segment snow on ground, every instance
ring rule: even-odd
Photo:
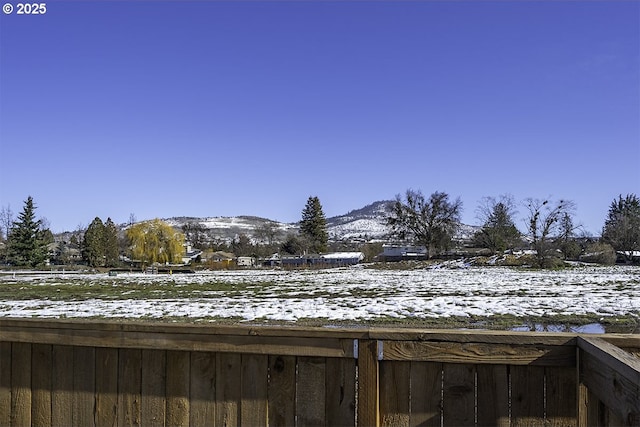
[[[384,318],[432,318],[456,316],[484,316],[505,314],[517,316],[592,315],[602,316],[627,315],[640,316],[640,268],[620,266],[610,267],[582,267],[556,271],[531,271],[498,267],[479,267],[456,269],[442,268],[404,271],[385,271],[356,267],[314,271],[252,270],[208,272],[191,275],[161,275],[121,274],[117,276],[52,274],[0,275],[0,286],[58,286],[63,283],[79,283],[123,289],[122,293],[70,300],[38,299],[26,291],[24,299],[0,300],[0,317],[57,317],[156,318],[168,317],[205,318],[235,318],[250,321],[258,319],[294,321],[300,319],[318,319],[360,321]],[[130,286],[153,287],[154,299],[131,298]],[[163,289],[188,290],[190,285],[198,285],[198,291],[182,295],[179,291],[163,297]]]

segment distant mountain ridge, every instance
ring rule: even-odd
[[[243,215],[235,217],[174,217],[163,220],[176,228],[180,228],[189,223],[196,223],[201,225],[211,234],[222,240],[229,241],[243,233],[255,242],[265,241],[264,230],[271,227],[275,232],[274,241],[284,241],[289,233],[298,233],[299,227],[298,223],[285,223],[256,216]],[[354,242],[387,241],[392,240],[389,228],[386,224],[386,218],[390,205],[395,202],[388,200],[381,200],[351,211],[346,214],[327,218],[327,230],[330,241],[350,241]],[[458,233],[458,238],[468,239],[479,227],[462,224]]]

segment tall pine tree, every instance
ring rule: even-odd
[[[117,227],[110,217],[106,221],[104,227],[104,242],[103,240],[104,248],[105,260],[106,266],[111,267],[118,265],[119,255],[118,232]]]
[[[12,265],[35,267],[44,263],[47,257],[47,244],[41,225],[41,220],[35,220],[35,206],[32,198],[30,195],[25,202],[23,210],[18,216],[18,220],[14,222],[11,231],[8,241],[8,248],[7,259]]]
[[[82,254],[84,259],[90,267],[94,267],[103,266],[105,258],[104,238],[105,234],[105,227],[102,221],[98,216],[90,224],[85,232],[84,237]]]
[[[302,212],[302,219],[300,222],[300,233],[304,239],[308,242],[309,251],[313,253],[321,253],[327,250],[328,238],[326,219],[320,202],[318,197],[312,195],[308,200]]]
[[[621,194],[618,199],[613,201],[610,206],[608,214],[602,233],[602,241],[609,244],[616,250],[624,252],[628,262],[632,260],[631,251],[636,251],[640,250],[640,198],[634,194],[629,194],[623,198]]]

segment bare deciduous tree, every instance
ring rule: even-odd
[[[387,219],[387,223],[391,228],[393,233],[401,239],[412,239],[414,242],[425,246],[427,250],[427,255],[430,259],[433,255],[449,248],[455,233],[460,224],[460,217],[462,209],[462,201],[457,197],[453,202],[449,201],[449,195],[443,192],[434,192],[428,199],[419,191],[407,190],[404,199],[399,195],[391,206]]]
[[[563,239],[567,237],[570,230],[567,228],[568,224],[573,227],[571,218],[573,217],[575,209],[575,205],[572,201],[566,200],[561,200],[554,202],[548,199],[543,200],[528,198],[525,203],[529,213],[527,217],[527,230],[533,246],[536,252],[536,258],[537,266],[543,268],[552,267],[557,265],[560,246]]]
[[[9,204],[5,207],[4,205],[0,210],[0,240],[4,238],[4,239],[8,239],[10,232],[14,222],[14,215]]]

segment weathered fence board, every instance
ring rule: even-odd
[[[51,412],[52,368],[52,346],[45,344],[32,344],[32,382],[31,386],[32,390],[32,425],[38,427],[43,426],[52,426]]]
[[[269,383],[268,396],[269,414],[269,426],[290,426],[295,425],[296,401],[296,356],[269,356]]]
[[[190,364],[191,368],[190,377],[190,425],[194,427],[205,426],[209,426],[213,424],[215,419],[215,401],[216,397],[215,380],[216,376],[215,353],[197,352],[192,352]]]
[[[509,414],[509,393],[510,387],[509,380],[508,365],[503,364],[493,365],[480,364],[476,366],[477,378],[477,418],[479,427],[488,427],[492,426],[499,427],[509,427],[510,423]]]
[[[443,426],[471,426],[475,425],[475,366],[471,364],[461,364],[443,363]]]
[[[69,369],[73,366],[73,346],[54,345],[52,349],[52,355],[53,359],[52,364],[52,422],[53,426],[73,425],[73,369]]]
[[[141,394],[141,423],[146,426],[164,426],[166,413],[165,414],[166,402],[165,393],[167,389],[166,380],[166,356],[167,352],[162,350],[142,350]]]
[[[535,366],[511,366],[510,369],[512,396],[511,402],[512,412],[512,424],[514,427],[527,426],[544,426],[544,368]]]
[[[387,427],[400,427],[409,426],[410,418],[410,373],[411,366],[410,362],[396,361],[385,361],[381,362],[379,370],[380,380],[380,394],[379,398],[380,404],[381,425]]]
[[[436,361],[451,363],[506,364],[519,365],[564,366],[575,366],[576,362],[575,347],[567,346],[523,345],[512,345],[489,343],[454,343],[432,342],[392,342],[384,342],[384,360],[395,360]]]
[[[580,379],[607,407],[607,417],[620,425],[640,425],[640,359],[598,338],[580,338],[577,343],[580,350]]]
[[[31,386],[31,345],[24,343],[14,343],[11,351],[12,363],[11,376],[12,380],[11,395],[11,411],[12,415],[11,420],[12,425],[31,425],[31,395],[32,391]]]
[[[241,381],[240,380],[241,358],[241,354],[227,353],[218,353],[216,361],[216,392],[215,425],[227,427],[239,425],[240,419]]]
[[[141,426],[141,392],[142,350],[125,348],[119,351],[118,368],[118,382],[119,386],[118,397],[118,425],[130,427],[131,426]]]
[[[428,427],[441,425],[441,421],[443,368],[441,363],[431,362],[410,362],[410,382],[411,392],[410,415],[409,426],[421,426]]]
[[[356,360],[352,358],[337,359],[339,358],[326,358],[326,425],[336,427],[345,426],[353,426],[355,422],[356,392]]]
[[[118,349],[112,348],[96,348],[95,358],[96,374],[95,381],[96,389],[95,412],[94,418],[96,427],[113,427],[117,425],[118,417],[117,409],[118,399]]]
[[[190,368],[190,353],[183,351],[167,351],[166,360],[166,424],[172,426],[189,426],[189,390]]]
[[[577,395],[578,389],[576,385],[578,382],[578,371],[576,368],[554,367],[545,367],[545,375],[546,421],[546,425],[552,427],[573,427],[577,426]]]
[[[297,426],[320,426],[326,424],[326,415],[325,411],[326,401],[326,364],[324,358],[312,357],[299,357],[297,363],[296,394]]]
[[[246,426],[263,426],[267,425],[268,419],[268,356],[264,355],[244,354],[241,361],[242,365],[241,379],[242,383],[241,419],[241,425]]]
[[[73,347],[73,412],[73,426],[85,426],[92,425],[94,421],[95,383],[95,348],[91,347]]]
[[[379,371],[377,355],[378,349],[378,344],[377,340],[362,340],[359,342],[358,359],[358,400],[357,417],[359,426],[378,426],[380,413],[379,408]]]

